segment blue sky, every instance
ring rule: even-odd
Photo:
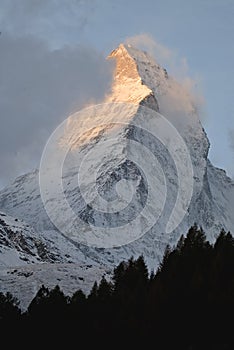
[[[0,49],[1,73],[6,78],[2,80],[2,95],[0,99],[1,139],[0,156],[2,167],[0,177],[0,185],[7,183],[7,179],[18,175],[36,165],[41,149],[37,149],[38,143],[43,142],[52,130],[66,115],[70,111],[92,97],[100,99],[108,87],[110,72],[104,70],[104,57],[121,42],[130,37],[145,33],[172,52],[174,62],[163,61],[162,56],[160,63],[167,67],[169,72],[175,73],[186,59],[187,67],[185,74],[190,76],[197,81],[196,89],[203,97],[205,102],[202,108],[201,118],[211,143],[210,158],[214,164],[225,169],[230,176],[234,176],[234,100],[233,96],[234,80],[234,0],[147,0],[143,1],[123,0],[114,1],[102,0],[49,0],[0,0]],[[5,146],[11,134],[14,127],[11,148]],[[16,101],[14,110],[12,100]],[[56,94],[50,94],[56,88]],[[38,111],[43,111],[44,118]]]

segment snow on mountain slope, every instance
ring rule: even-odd
[[[4,212],[22,220],[32,228],[21,230],[30,242],[32,236],[41,240],[56,261],[66,265],[66,271],[76,269],[80,271],[85,264],[94,266],[97,271],[104,269],[108,270],[123,260],[143,254],[150,268],[157,268],[167,244],[175,245],[181,233],[185,234],[190,226],[195,223],[202,225],[211,241],[216,237],[221,228],[232,231],[234,226],[233,208],[234,202],[234,183],[223,170],[215,168],[208,160],[209,141],[200,121],[193,97],[146,53],[122,44],[108,56],[116,61],[116,70],[113,79],[112,93],[106,97],[103,105],[86,109],[81,113],[70,117],[64,125],[63,132],[52,146],[44,168],[40,175],[51,181],[40,182],[43,189],[42,198],[40,191],[38,170],[17,178],[14,183],[0,192],[0,208]],[[34,274],[26,280],[33,285],[33,279],[43,275],[39,280],[44,282],[48,279],[55,282],[59,265],[49,265],[42,258],[43,264],[34,266]],[[17,283],[22,284],[22,280],[17,278],[13,284],[9,282],[14,275],[3,270],[2,282],[15,291]],[[60,155],[67,146],[69,151],[64,162],[61,186],[61,176],[57,177],[56,171]],[[172,227],[180,215],[177,226],[171,231],[167,229],[167,225],[173,215]],[[18,256],[21,246],[10,245],[10,251]],[[64,197],[78,220],[73,220],[68,208],[64,203]],[[35,242],[31,249],[36,254],[29,262],[39,259]],[[180,194],[182,206],[172,214]],[[1,259],[12,265],[4,256],[5,247]],[[157,116],[157,112],[161,113],[168,122]],[[190,158],[193,172],[188,172]],[[96,279],[94,271],[89,279]],[[180,169],[179,163],[187,165]],[[15,261],[21,265],[21,258]],[[189,159],[185,157],[188,149]],[[188,195],[191,187],[191,199]],[[22,269],[31,269],[23,265]],[[64,282],[67,271],[62,278]],[[179,141],[178,133],[183,141]]]
[[[43,284],[52,289],[57,285],[59,285],[66,295],[71,295],[80,288],[85,294],[89,293],[95,281],[99,282],[104,275],[107,280],[110,280],[110,272],[106,268],[85,264],[70,264],[58,263],[52,264],[44,263],[42,264],[29,264],[24,266],[6,267],[1,268],[0,275],[0,280],[1,292],[5,293],[10,291],[20,302],[20,306],[22,310],[26,310],[30,302],[36,294],[39,289]]]
[[[0,213],[0,266],[12,267],[13,266],[24,266],[28,264],[41,263],[79,263],[94,264],[94,262],[86,256],[71,242],[61,234],[54,230],[48,231],[44,234],[34,229],[30,226],[18,218],[14,218],[4,213]]]
[[[28,263],[33,263],[44,260],[51,261],[55,258],[53,254],[48,252],[45,244],[30,226],[17,219],[15,219],[3,213],[0,213],[0,266],[9,266],[24,265]]]
[[[42,284],[52,288],[58,284],[66,294],[70,295],[80,288],[84,293],[88,293],[92,287],[95,280],[99,281],[104,275],[108,280],[110,277],[110,271],[100,263],[98,264],[82,254],[75,246],[62,236],[55,231],[50,232],[50,238],[48,239],[20,220],[0,212],[0,289],[2,293],[10,292],[19,299],[22,310],[25,310],[36,293]]]

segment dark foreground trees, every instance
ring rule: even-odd
[[[21,315],[15,301],[0,294],[0,323],[9,322],[9,318],[17,321],[17,329],[26,329],[33,334],[39,335],[41,340],[48,336],[58,343],[63,340],[84,342],[88,346],[95,342],[104,344],[124,346],[126,344],[138,345],[152,343],[155,349],[184,349],[188,350],[197,349],[234,349],[233,317],[234,313],[234,240],[230,233],[221,232],[214,245],[207,242],[203,231],[194,226],[189,231],[186,237],[182,236],[177,245],[174,249],[167,248],[162,262],[157,272],[149,276],[147,268],[142,256],[135,260],[131,259],[127,262],[123,262],[115,269],[112,281],[107,281],[104,277],[99,284],[95,283],[88,297],[84,295],[82,291],[78,291],[71,297],[66,297],[57,285],[52,291],[42,286],[29,306],[27,313]]]

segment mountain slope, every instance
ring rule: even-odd
[[[86,256],[72,243],[56,231],[54,230],[43,233],[35,230],[30,226],[18,218],[14,218],[4,213],[0,213],[0,252],[1,250],[0,259],[0,266],[18,266],[35,263],[85,263],[90,264],[94,262]]]

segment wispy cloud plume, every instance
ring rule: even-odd
[[[205,101],[203,96],[199,88],[201,78],[199,77],[192,78],[189,74],[189,69],[186,57],[180,57],[176,51],[169,48],[153,38],[151,35],[144,33],[138,35],[126,38],[126,43],[141,49],[145,50],[156,59],[157,62],[168,70],[170,75],[174,77],[180,84],[180,88],[175,88],[169,90],[171,107],[177,110],[191,109],[190,105],[191,101],[199,112],[201,119],[204,117],[203,106]]]
[[[171,50],[163,45],[157,41],[149,34],[143,33],[144,34],[134,35],[136,36],[127,37],[125,40],[126,44],[130,44],[131,45],[147,51],[149,54],[153,55],[158,59],[159,63],[164,64],[167,62],[171,62],[175,60],[175,55],[172,50]]]

